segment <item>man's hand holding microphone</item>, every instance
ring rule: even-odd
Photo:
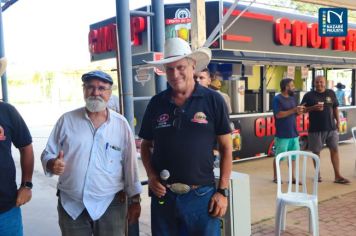
[[[65,166],[64,155],[63,151],[61,150],[56,158],[52,159],[47,162],[47,169],[54,174],[59,175],[63,174],[64,170],[65,170]]]
[[[161,201],[160,199],[160,204],[163,204],[164,202],[163,198],[165,195],[166,194],[167,180],[170,176],[170,174],[168,170],[162,170],[160,174],[160,180],[156,175],[152,176],[152,174],[148,179],[149,189],[150,187],[151,191],[158,197],[163,199]]]

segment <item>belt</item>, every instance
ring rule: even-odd
[[[200,185],[189,185],[181,183],[173,183],[166,186],[171,190],[171,191],[177,194],[184,194],[189,192],[190,191],[198,188],[202,186]]]

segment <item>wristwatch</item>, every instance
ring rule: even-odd
[[[33,187],[33,186],[32,182],[27,181],[22,183],[21,182],[21,187],[26,187],[24,188],[32,189]]]
[[[223,188],[218,188],[217,191],[219,193],[226,197],[229,197],[229,190],[227,188],[221,189]]]

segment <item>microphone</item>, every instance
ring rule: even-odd
[[[161,182],[163,186],[167,187],[167,181],[170,176],[170,174],[168,170],[164,169],[160,172],[160,174]],[[163,198],[165,197],[163,197],[159,200],[159,204],[161,204],[161,205],[165,203],[164,199]]]
[[[167,185],[167,181],[170,176],[170,172],[168,170],[164,169],[160,172],[161,183],[165,186]]]

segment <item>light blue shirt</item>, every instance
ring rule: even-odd
[[[60,150],[64,152],[65,169],[63,174],[59,176],[58,183],[58,188],[60,191],[61,204],[66,211],[74,220],[86,209],[93,220],[99,219],[105,212],[117,192],[124,190],[129,197],[141,193],[142,187],[139,178],[136,149],[134,137],[132,132],[127,122],[123,116],[115,112],[108,109],[109,113],[108,120],[95,130],[93,125],[86,112],[85,108],[82,108],[66,113],[58,120],[49,138],[46,147],[41,156],[42,165],[47,176],[53,176],[46,167],[48,161],[57,157]]]
[[[337,89],[335,92],[339,105],[339,106],[343,106],[345,105],[344,103],[345,91],[340,89]]]

